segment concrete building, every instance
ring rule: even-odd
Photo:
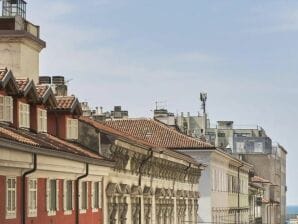
[[[199,187],[201,194],[200,202],[202,205],[199,210],[199,222],[204,223],[249,223],[249,195],[248,191],[249,175],[252,166],[249,164],[235,158],[229,154],[219,149],[206,150],[184,149],[183,153],[189,155],[198,161],[202,161],[208,165],[202,175]]]
[[[218,121],[216,126],[211,126],[206,111],[206,94],[205,97],[201,98],[203,106],[203,113],[196,116],[191,116],[188,112],[186,116],[182,113],[174,117],[166,110],[154,110],[154,118],[188,135],[198,139],[204,140],[227,152],[231,153],[235,157],[253,165],[255,174],[269,180],[271,184],[270,190],[270,202],[268,205],[268,210],[273,216],[269,221],[272,223],[285,223],[286,215],[286,193],[287,189],[286,182],[286,161],[287,151],[279,144],[276,145],[272,144],[272,140],[266,133],[264,129],[259,126],[253,127],[247,127],[241,126],[235,127],[233,121]]]

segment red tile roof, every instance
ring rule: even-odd
[[[104,124],[109,127],[119,130],[136,138],[144,141],[155,146],[164,148],[183,149],[212,149],[216,148],[212,145],[185,135],[173,129],[172,129],[161,123],[151,119],[126,119],[124,120],[118,120],[106,121]]]
[[[26,87],[29,82],[29,79],[16,79],[16,81],[19,91],[23,91],[22,92],[24,91]]]
[[[0,81],[3,80],[3,79],[7,73],[7,69],[5,68],[0,68]]]
[[[48,89],[49,88],[51,88],[46,85],[36,85],[36,90],[38,97],[42,98]]]
[[[134,136],[128,133],[123,132],[123,131],[113,127],[111,127],[102,122],[96,121],[87,117],[81,116],[79,119],[80,121],[90,125],[97,129],[101,132],[103,132],[107,134],[111,134],[116,136],[120,138],[128,140],[133,143],[143,145],[152,148],[156,148],[156,150],[163,151],[163,153],[167,154],[174,157],[196,164],[199,164],[193,158],[189,156],[182,153],[166,149],[166,148],[155,145],[147,141],[145,141]]]
[[[56,96],[57,104],[57,109],[71,109],[73,105],[76,100],[77,99],[73,96]]]
[[[0,126],[0,138],[3,138],[21,143],[32,146],[47,149],[53,150],[53,151],[70,153],[72,154],[95,159],[105,159],[98,154],[87,149],[75,143],[71,143],[48,134],[42,133],[38,133],[38,134],[28,131],[5,126]]]

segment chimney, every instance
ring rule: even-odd
[[[56,96],[67,96],[67,91],[68,89],[66,84],[65,86],[65,81],[64,76],[53,76],[52,79],[53,88]]]
[[[39,84],[45,84],[50,85],[51,83],[51,77],[49,76],[40,76],[39,79]]]

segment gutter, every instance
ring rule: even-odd
[[[90,164],[97,165],[101,166],[114,167],[115,162],[104,159],[94,158],[78,155],[71,153],[62,151],[58,151],[53,149],[44,148],[36,146],[31,146],[25,143],[16,142],[15,140],[9,140],[5,138],[0,137],[1,141],[0,142],[0,146],[10,149],[14,150],[18,150],[23,152],[36,153],[42,155],[57,157],[74,161],[84,162],[84,163],[88,162]]]
[[[75,203],[76,201],[76,222],[74,223],[79,224],[79,181],[84,178],[88,176],[89,174],[89,165],[88,163],[84,164],[86,165],[86,171],[84,175],[80,176],[76,179],[76,187],[75,185],[76,189],[75,188],[76,192],[76,196],[75,201],[76,199]]]
[[[36,171],[37,167],[37,157],[36,153],[33,153],[33,168],[25,172],[22,176],[22,223],[25,224],[26,224],[26,210],[27,212],[26,205],[26,177],[30,174],[31,174]],[[28,198],[27,199],[28,201]]]
[[[139,168],[139,179],[138,183],[139,187],[141,187],[142,173],[142,169],[145,164],[153,157],[153,152],[152,148],[150,148],[148,153],[151,153],[143,160],[142,161]],[[141,212],[142,212],[140,208],[139,213],[139,224],[143,223],[142,222],[141,216]],[[139,198],[139,205],[141,209],[141,198]]]

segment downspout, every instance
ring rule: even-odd
[[[153,152],[152,148],[150,148],[148,153],[151,153],[143,160],[142,161],[139,168],[139,178],[138,183],[139,187],[141,187],[142,173],[142,169],[145,164],[153,157]],[[140,221],[142,221],[141,218],[141,198],[139,198],[139,204],[140,208],[139,213],[139,224],[143,223]]]
[[[26,177],[30,174],[36,171],[37,167],[37,157],[36,153],[33,153],[33,167],[32,169],[25,172],[22,176],[22,223],[25,224],[26,224]]]
[[[89,164],[87,163],[85,164],[86,168],[86,171],[84,175],[80,176],[76,179],[76,224],[79,224],[79,181],[84,178],[88,176],[89,174]]]

